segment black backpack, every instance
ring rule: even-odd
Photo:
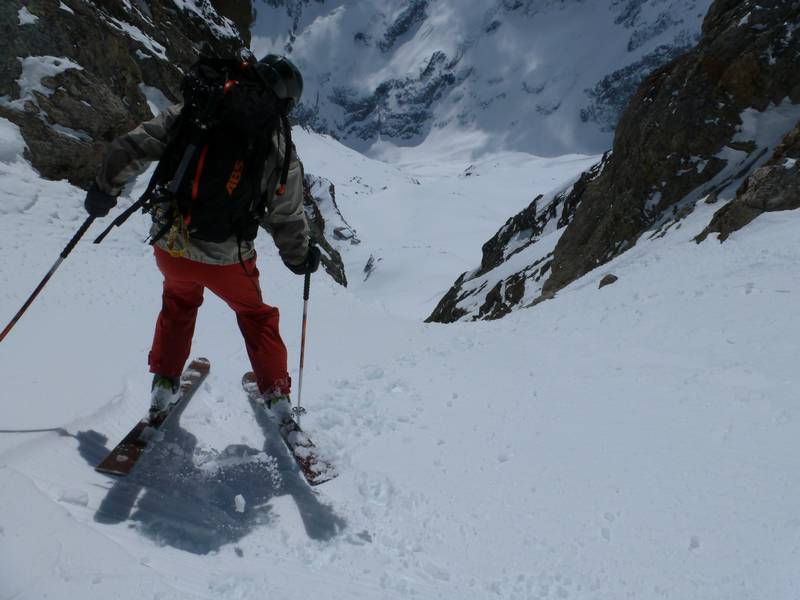
[[[257,75],[252,60],[225,59],[202,55],[185,76],[182,85],[184,104],[170,137],[168,144],[145,194],[150,210],[161,208],[159,214],[167,216],[162,228],[152,239],[152,244],[168,233],[210,242],[222,242],[233,237],[239,241],[255,239],[265,208],[260,188],[265,162],[272,148],[272,136],[281,127],[286,142],[285,157],[278,195],[284,192],[292,150],[290,129],[284,105],[271,89]]]

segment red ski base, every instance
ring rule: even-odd
[[[147,447],[149,441],[152,436],[146,434],[162,427],[176,408],[188,401],[208,374],[210,370],[210,362],[204,358],[198,358],[191,362],[182,375],[180,382],[180,395],[178,400],[156,418],[151,420],[148,416],[141,420],[106,457],[101,463],[96,466],[95,470],[102,473],[120,476],[124,476],[129,474]]]

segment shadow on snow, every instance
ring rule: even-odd
[[[279,436],[276,427],[263,410],[254,407],[256,419],[265,435],[265,445],[261,451],[244,445],[232,445],[195,463],[197,437],[180,427],[179,420],[185,404],[179,407],[161,430],[163,438],[143,455],[128,477],[116,478],[95,514],[95,522],[110,524],[128,521],[145,535],[163,544],[198,554],[206,554],[241,539],[257,527],[270,523],[273,517],[268,502],[275,497],[289,495],[294,499],[308,536],[313,540],[326,541],[336,537],[347,524],[311,490]],[[108,453],[107,437],[92,430],[77,433],[80,455],[94,468]],[[237,495],[243,496],[246,504],[238,510],[236,500]]]

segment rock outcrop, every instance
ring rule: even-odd
[[[465,318],[478,319],[498,319],[510,313],[515,307],[532,301],[539,296],[552,264],[554,239],[560,230],[572,221],[577,204],[590,183],[601,173],[605,163],[601,162],[583,175],[567,190],[548,199],[540,195],[525,209],[510,219],[482,248],[482,260],[479,269],[461,275],[445,296],[441,299],[427,321],[449,323]],[[513,267],[517,262],[521,268]]]
[[[734,186],[766,161],[775,149],[750,134],[743,119],[756,119],[759,114],[800,103],[800,72],[797,68],[800,51],[800,0],[715,0],[704,22],[702,39],[695,48],[647,78],[639,88],[616,129],[613,151],[591,177],[584,176],[585,185],[576,185],[563,200],[568,218],[558,215],[559,225],[566,225],[552,251],[545,274],[528,264],[517,268],[506,261],[494,272],[513,271],[502,275],[504,283],[493,296],[480,295],[483,304],[464,306],[464,284],[473,274],[463,274],[431,317],[431,321],[450,321],[462,318],[495,318],[518,306],[528,306],[552,297],[566,285],[631,248],[644,233],[657,228],[683,213],[699,199]],[[760,202],[760,206],[787,205],[784,201],[766,199],[778,189],[769,190],[778,168],[792,173],[791,135],[785,143],[789,163],[777,157],[746,184],[760,192],[741,191],[739,216]],[[529,211],[519,214],[519,221],[534,232]],[[719,216],[732,219],[736,208],[732,208]],[[784,123],[784,132],[794,127],[796,120]],[[501,240],[505,228],[495,237]],[[487,285],[493,281],[483,276]]]
[[[697,238],[698,242],[703,241],[712,233],[719,233],[718,239],[723,242],[732,233],[742,228],[765,212],[800,209],[800,122],[796,127],[785,137],[767,164],[755,171],[739,189],[735,199],[717,212],[709,225]]]
[[[638,238],[696,190],[713,181],[729,164],[720,156],[726,145],[734,141],[744,111],[751,108],[761,112],[788,99],[800,104],[800,73],[797,68],[800,42],[796,29],[800,20],[800,2],[783,0],[759,1],[717,0],[704,21],[702,41],[690,53],[654,74],[639,89],[622,119],[616,133],[613,154],[603,172],[584,193],[574,218],[555,248],[551,274],[542,291],[551,294],[634,245]],[[754,146],[740,146],[743,150],[756,155],[761,149]]]
[[[203,0],[196,2],[165,0],[94,0],[9,0],[0,4],[0,115],[20,126],[28,148],[27,158],[42,175],[51,179],[65,179],[83,186],[90,181],[106,143],[151,116],[150,102],[166,103],[178,100],[182,68],[194,62],[200,43],[207,42],[220,52],[230,52],[249,42],[250,8],[248,3],[225,0]]]

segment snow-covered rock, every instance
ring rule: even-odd
[[[253,47],[259,52],[288,52],[305,73],[306,93],[298,117],[320,131],[328,132],[357,149],[379,154],[378,140],[406,146],[418,144],[432,134],[447,136],[457,129],[482,133],[470,139],[472,151],[522,150],[549,157],[570,152],[600,153],[609,147],[614,126],[640,81],[648,74],[693,46],[711,0],[484,0],[466,3],[460,0],[409,0],[390,2],[375,0],[335,0],[329,3],[306,0],[257,0],[257,17],[253,27]]]
[[[477,271],[464,273],[441,301],[431,319],[447,322],[462,318],[495,318],[506,314],[515,307],[528,306],[550,297],[576,279],[633,247],[642,235],[657,236],[682,221],[698,201],[709,197],[730,200],[746,176],[766,163],[781,140],[800,120],[800,76],[798,72],[800,3],[779,1],[731,3],[717,0],[704,21],[703,37],[697,47],[649,77],[639,88],[618,127],[613,150],[600,165],[560,199],[563,211],[551,214],[550,222],[558,225],[558,232],[539,242],[542,214],[533,206],[511,220],[526,246],[533,244],[526,259],[507,250],[504,260],[484,262]],[[519,236],[506,241],[507,224],[488,244],[520,244]],[[775,205],[787,205],[775,198]]]
[[[195,61],[198,43],[208,42],[221,51],[230,52],[249,41],[250,9],[242,13],[241,4],[215,0],[155,0],[148,2],[125,0],[46,2],[31,3],[13,0],[0,6],[0,22],[11,23],[13,13],[20,26],[7,27],[0,39],[0,115],[21,127],[32,163],[45,176],[54,179],[66,178],[84,186],[92,177],[107,142],[151,116],[151,99],[155,91],[170,102],[178,101],[182,68]]]

